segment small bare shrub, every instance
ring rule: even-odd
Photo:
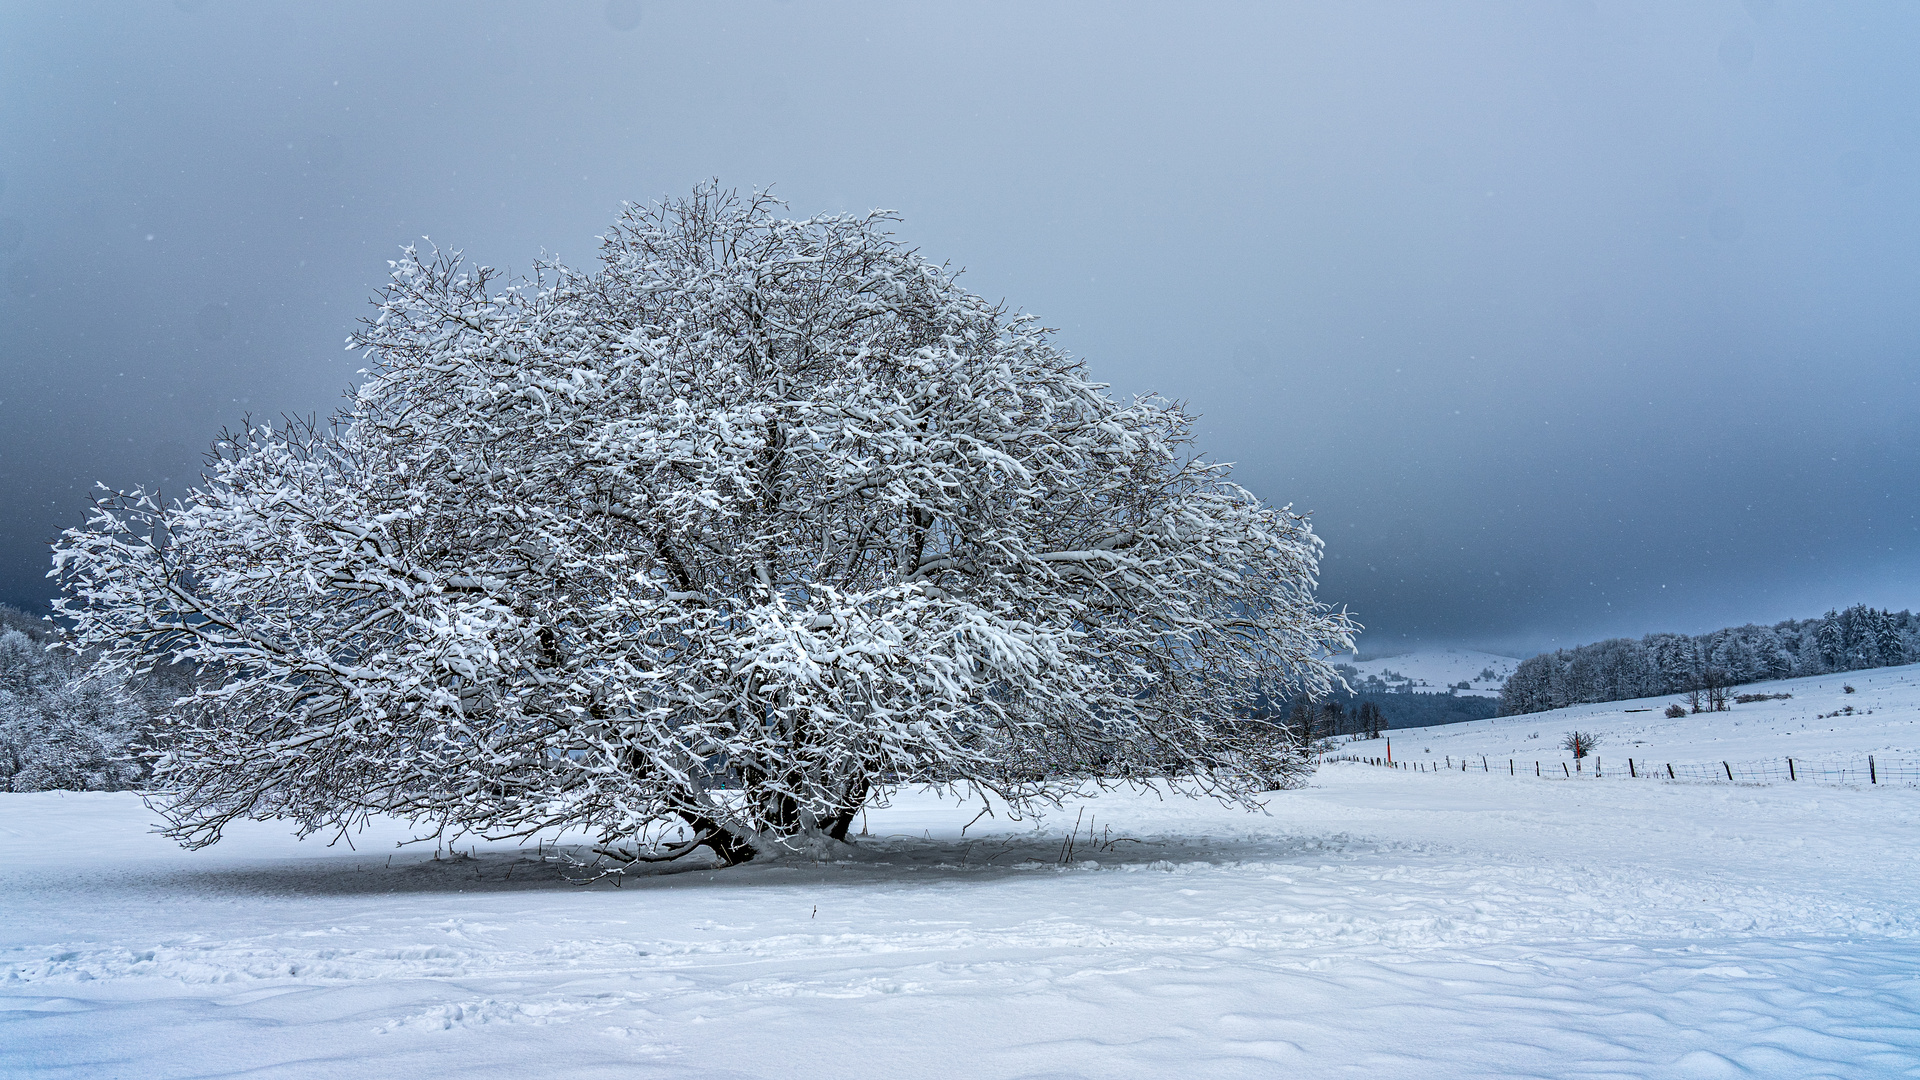
[[[1598,743],[1600,738],[1594,734],[1575,730],[1566,734],[1560,747],[1571,752],[1577,761],[1589,755]]]

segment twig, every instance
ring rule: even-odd
[[[972,819],[960,830],[960,835],[964,836],[968,828],[982,817],[989,815],[991,809],[989,805],[983,805],[981,812]]]

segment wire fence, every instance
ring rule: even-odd
[[[1920,760],[1866,755],[1858,757],[1778,758],[1747,761],[1672,763],[1632,758],[1612,758],[1612,764],[1597,754],[1579,762],[1509,759],[1504,762],[1484,756],[1465,758],[1446,756],[1434,761],[1394,761],[1390,756],[1337,753],[1320,755],[1320,763],[1347,762],[1419,773],[1480,772],[1549,779],[1615,779],[1767,784],[1805,782],[1868,786],[1920,786]]]

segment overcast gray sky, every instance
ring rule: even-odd
[[[886,206],[904,213],[903,235],[985,293],[1037,313],[1118,392],[1161,391],[1203,412],[1203,445],[1263,498],[1311,511],[1329,546],[1322,595],[1359,613],[1371,651],[1456,642],[1521,653],[1608,636],[1813,616],[1837,604],[1920,605],[1920,4],[1703,2],[1113,4],[267,3],[256,0],[0,4],[0,600],[44,606],[47,539],[81,518],[91,482],[183,484],[213,433],[243,416],[331,410],[358,365],[341,347],[398,247],[423,235],[496,265],[522,269],[542,250],[585,265],[622,202],[682,193],[710,175],[737,187],[773,186],[798,215]]]

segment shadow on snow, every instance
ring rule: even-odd
[[[1316,862],[1380,850],[1379,843],[1342,834],[1319,836],[1109,836],[1069,845],[1063,832],[1035,831],[960,839],[896,835],[862,837],[847,846],[844,858],[827,861],[792,856],[765,858],[721,870],[698,853],[675,863],[646,865],[620,873],[585,846],[563,845],[507,850],[457,847],[427,855],[404,849],[390,857],[363,853],[195,869],[171,868],[139,884],[188,893],[342,896],[402,893],[480,893],[548,890],[743,887],[789,885],[867,887],[879,882],[985,886],[1044,873],[1230,870],[1268,871],[1309,860]]]

